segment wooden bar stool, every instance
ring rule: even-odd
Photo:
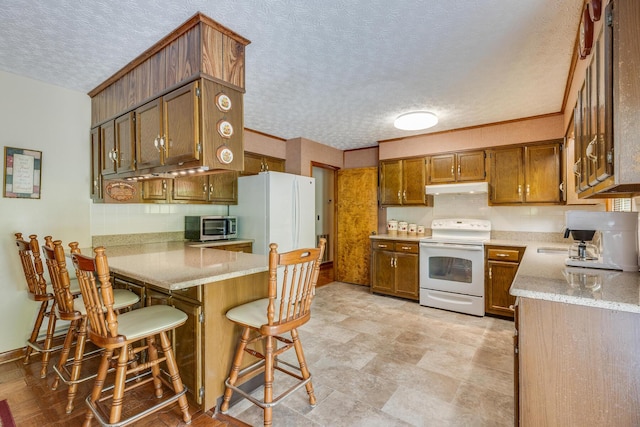
[[[37,239],[37,235],[29,235],[30,242],[23,240],[22,233],[15,233],[17,247],[27,285],[28,295],[31,300],[41,304],[30,336],[26,343],[27,345],[23,364],[28,364],[30,356],[34,350],[41,354],[41,365],[40,378],[46,378],[49,360],[51,353],[60,349],[62,345],[53,346],[53,342],[56,322],[55,307],[55,299],[53,294],[47,290],[47,284],[44,274],[43,264],[40,255],[40,248]],[[47,318],[47,326],[44,339],[38,340],[45,317]]]
[[[164,305],[154,305],[118,314],[114,308],[114,296],[105,249],[101,247],[94,249],[95,258],[79,254],[76,243],[72,243],[72,257],[88,318],[87,336],[96,345],[104,349],[92,392],[85,401],[89,407],[83,426],[89,427],[94,415],[102,425],[117,426],[132,423],[177,401],[185,423],[191,422],[185,388],[180,377],[168,333],[186,322],[187,315],[176,308]],[[118,355],[113,386],[104,388],[107,374],[114,351]],[[146,387],[151,388],[152,406],[147,408],[143,404],[141,395]],[[144,363],[128,364],[133,357],[147,351]],[[168,373],[160,369],[161,362],[166,365]],[[136,413],[130,413],[127,402],[132,406]],[[159,344],[155,336],[159,336]]]
[[[86,309],[82,296],[74,297],[70,287],[71,282],[66,265],[66,259],[63,246],[60,240],[53,241],[51,236],[46,236],[43,250],[51,281],[56,302],[56,315],[58,319],[70,322],[66,337],[63,344],[58,363],[53,368],[57,375],[51,388],[56,391],[61,379],[68,387],[68,402],[66,408],[66,414],[71,413],[74,407],[73,402],[77,392],[77,384],[96,377],[96,373],[92,373],[81,376],[82,363],[85,358],[99,355],[100,349],[85,353],[86,341],[87,315]],[[126,310],[139,301],[139,296],[131,291],[120,289],[113,289],[114,301],[113,310],[121,311]],[[69,355],[75,342],[74,358],[69,359]]]
[[[320,239],[319,248],[301,249],[281,254],[277,253],[277,244],[270,243],[268,297],[238,306],[228,311],[225,317],[243,328],[229,375],[225,383],[226,387],[220,411],[224,413],[228,410],[233,391],[264,409],[264,426],[272,426],[272,408],[292,393],[304,385],[308,394],[310,405],[315,406],[316,402],[310,375],[305,359],[297,328],[309,321],[311,305],[327,240]],[[264,400],[258,400],[240,388],[241,384],[251,379],[261,371],[264,375]],[[297,383],[274,399],[273,395],[274,369],[298,379]],[[278,356],[293,347],[298,359],[299,367],[280,360]],[[245,352],[257,358],[256,362],[241,370],[243,357]],[[246,346],[264,341],[264,354]],[[284,333],[289,333],[291,338],[283,337]],[[278,342],[283,343],[282,347],[278,348]]]

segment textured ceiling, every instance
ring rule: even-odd
[[[427,132],[433,132],[557,112],[561,110],[583,0],[247,0],[138,0],[134,1],[2,0],[0,7],[0,69],[87,93],[198,11],[252,41],[246,50],[245,125],[249,128],[283,138],[302,137],[342,149],[376,146],[376,141],[423,133],[394,130],[392,123],[397,114],[416,109],[434,111],[440,118],[439,124]]]

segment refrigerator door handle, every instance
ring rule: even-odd
[[[300,221],[300,203],[299,184],[298,180],[294,180],[293,203],[293,239],[294,249],[297,249],[299,245]]]

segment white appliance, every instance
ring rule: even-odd
[[[484,242],[490,239],[491,224],[489,220],[471,219],[437,219],[432,221],[432,236],[420,240],[420,294],[419,301],[422,305],[484,317]]]
[[[565,219],[566,223],[565,238],[571,234],[576,241],[570,250],[570,256],[566,260],[565,264],[569,266],[605,269],[628,271],[638,271],[638,212],[596,212],[575,210],[565,212]]]
[[[310,247],[315,247],[315,178],[279,172],[269,171],[250,176],[238,178],[238,205],[230,205],[229,214],[238,218],[238,238],[253,239],[253,253],[266,255],[269,251],[269,243],[278,243],[278,252],[287,252],[297,248]]]

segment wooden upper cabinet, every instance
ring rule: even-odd
[[[141,198],[143,202],[168,202],[168,195],[169,187],[171,184],[171,180],[165,179],[151,179],[147,180],[142,180],[141,185],[142,191]]]
[[[145,169],[165,165],[174,165],[199,159],[199,149],[200,145],[198,117],[199,113],[198,100],[199,95],[198,80],[138,108],[135,113],[136,121],[136,148],[138,169]]]
[[[426,195],[425,194],[425,158],[405,159],[402,166],[403,171],[402,175],[403,183],[402,204],[406,205],[411,204],[424,204]]]
[[[386,160],[380,162],[380,205],[402,205],[402,187],[403,183],[402,170],[402,160]]]
[[[430,170],[429,183],[434,184],[457,182],[476,181],[482,181],[486,179],[485,166],[485,151],[471,151],[469,152],[449,153],[431,156],[429,161],[430,163]]]
[[[136,170],[135,151],[135,136],[134,113],[130,112],[120,117],[115,120],[115,150],[113,157],[113,163],[115,167],[115,172],[118,173],[130,172]]]
[[[178,164],[198,160],[200,156],[199,120],[199,89],[198,80],[186,86],[176,90],[162,97],[163,129],[164,144],[162,152],[162,163],[166,165]]]
[[[238,172],[234,171],[227,172],[221,172],[209,175],[209,188],[208,201],[212,203],[231,204],[237,204],[238,198],[237,186]]]
[[[562,201],[562,196],[560,191],[561,175],[561,143],[553,143],[551,144],[537,145],[524,147],[524,160],[525,182],[526,182],[524,200],[528,203],[556,203]]]
[[[523,202],[523,194],[524,176],[522,147],[515,147],[510,148],[491,150],[490,155],[490,201],[494,204],[510,204]]]
[[[91,180],[90,195],[92,200],[97,201],[102,201],[102,174],[101,156],[100,127],[92,128],[90,133],[91,155],[92,162],[91,165]]]
[[[563,204],[563,199],[560,185],[562,181],[561,156],[562,144],[559,140],[551,143],[535,144],[490,150],[490,203],[494,205],[501,204],[519,204],[523,203],[538,204]]]
[[[136,109],[135,113],[136,131],[135,135],[136,145],[136,157],[138,169],[145,169],[162,165],[162,159],[160,140],[163,132],[162,113],[162,100],[158,98]]]
[[[405,205],[432,205],[433,200],[431,196],[427,197],[425,194],[426,164],[426,159],[422,157],[408,159],[386,160],[381,161],[379,166],[380,180],[380,204],[384,206]]]
[[[172,193],[172,200],[195,201],[199,201],[204,202],[208,201],[208,177],[204,174],[199,176],[194,176],[178,177],[173,180]]]
[[[456,157],[455,153],[448,153],[450,154],[434,155],[430,157],[430,173],[429,182],[433,184],[452,182],[455,182],[456,178],[455,172],[456,166]]]
[[[89,93],[92,100],[92,126],[97,125],[117,116],[122,112],[144,103],[166,91],[202,76],[221,82],[236,90],[244,91],[245,83],[245,47],[250,41],[204,15],[198,13],[151,47]]]
[[[486,179],[486,174],[485,165],[486,155],[485,151],[473,151],[469,152],[463,152],[457,153],[457,158],[456,177],[457,181],[482,181]]]
[[[115,135],[115,128],[114,121],[109,121],[100,126],[99,130],[100,134],[101,148],[101,156],[102,161],[101,163],[102,169],[101,171],[102,175],[106,175],[115,173],[115,166],[113,158],[113,154],[116,148]]]
[[[259,172],[268,171],[285,172],[285,160],[277,158],[249,152],[245,152],[244,169],[241,173],[241,176],[245,176],[258,174]]]

